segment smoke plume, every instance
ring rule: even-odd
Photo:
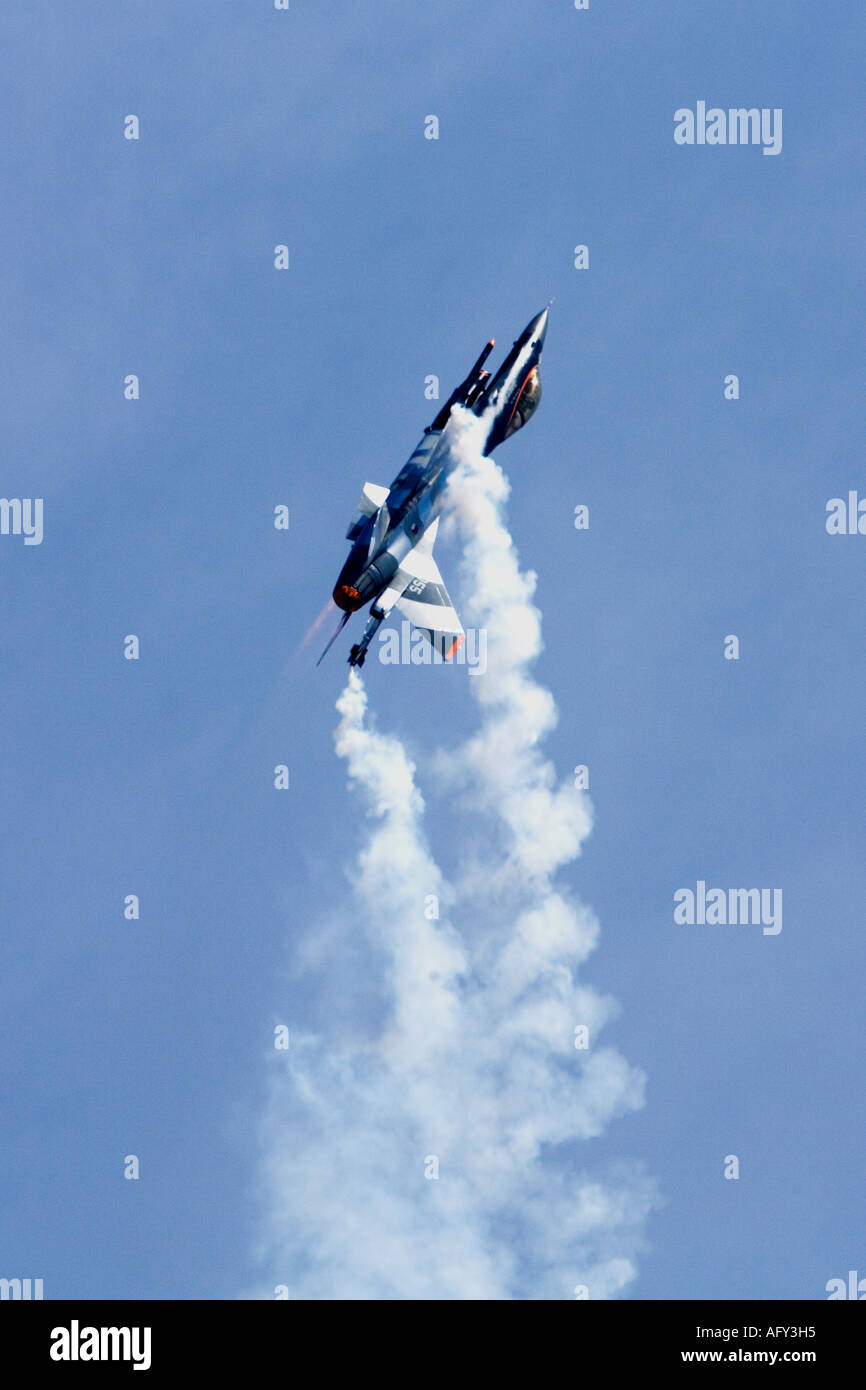
[[[643,1105],[644,1079],[602,1035],[618,1009],[578,974],[598,941],[599,922],[559,879],[590,833],[592,812],[588,795],[560,781],[540,746],[558,718],[554,698],[531,674],[542,645],[534,575],[523,572],[504,518],[509,486],[497,465],[480,454],[480,421],[458,409],[452,427],[460,464],[450,483],[445,525],[464,542],[461,603],[464,621],[488,632],[488,672],[465,683],[478,706],[478,728],[456,752],[431,754],[431,778],[450,789],[449,814],[459,818],[464,849],[449,879],[431,854],[424,827],[425,805],[404,744],[371,723],[364,684],[354,670],[337,703],[336,750],[370,822],[353,875],[355,912],[321,931],[328,948],[307,955],[308,975],[341,979],[348,1008],[334,1018],[333,991],[316,1029],[293,1041],[288,1073],[274,1077],[265,1129],[263,1192],[266,1220],[259,1254],[274,1280],[304,1298],[526,1299],[618,1296],[633,1282],[656,1187],[637,1164],[624,1163],[595,1172],[588,1141],[606,1131],[612,1120]]]

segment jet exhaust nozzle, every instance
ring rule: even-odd
[[[343,612],[350,613],[356,611],[361,604],[359,592],[355,587],[347,584],[340,584],[333,590],[333,599],[335,603]]]

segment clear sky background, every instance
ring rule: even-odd
[[[365,817],[332,744],[348,636],[318,669],[295,649],[330,592],[346,551],[342,537],[362,482],[390,483],[435,411],[423,393],[430,372],[448,393],[492,334],[501,348],[555,295],[543,360],[544,401],[531,425],[497,455],[511,482],[510,525],[524,565],[537,573],[546,647],[535,672],[560,707],[546,750],[562,778],[588,764],[596,825],[566,883],[599,916],[602,940],[581,975],[622,1006],[609,1040],[646,1078],[646,1103],[561,1160],[582,1167],[641,1164],[659,1191],[627,1298],[824,1298],[827,1279],[866,1268],[863,1089],[866,538],[826,534],[826,501],[866,487],[863,454],[864,15],[844,0],[730,0],[724,5],[502,1],[494,6],[295,0],[287,13],[265,0],[101,0],[76,8],[36,0],[2,14],[3,496],[44,498],[44,543],[1,535],[3,851],[0,1277],[44,1277],[46,1297],[235,1297],[272,1276],[254,1257],[266,1217],[258,1181],[275,1027],[314,1006],[338,1035],[347,1001],[325,967],[299,985],[293,961],[318,922],[337,922],[336,955],[355,960],[373,1009],[376,985],[350,884]],[[466,671],[370,663],[364,675],[379,727],[405,740],[416,758],[470,736],[478,718]],[[697,103],[783,108],[783,150],[676,146],[673,111]],[[784,928],[676,926],[672,895],[701,879],[713,886],[782,888]],[[458,854],[466,823],[431,786],[428,835],[443,861]],[[455,545],[439,561],[459,601]],[[125,634],[140,635],[141,660],[123,660]],[[291,790],[273,790],[275,764],[290,765]],[[127,893],[141,895],[141,920],[123,920]],[[126,373],[140,376],[141,400],[123,399]],[[291,507],[289,532],[272,528],[277,503]],[[122,138],[126,114],[140,116],[140,140]],[[740,660],[723,659],[725,635],[739,635]],[[139,1182],[122,1178],[128,1153],[142,1162]],[[572,268],[576,244],[589,245],[589,270]],[[723,398],[726,374],[739,375],[740,400]],[[290,270],[273,269],[278,243],[290,246]],[[722,1178],[727,1154],[739,1156],[740,1180]],[[440,118],[439,141],[423,138],[428,113]],[[589,531],[572,526],[579,503],[590,507]]]

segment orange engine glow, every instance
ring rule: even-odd
[[[358,591],[353,587],[345,584],[337,586],[333,593],[333,597],[334,601],[339,608],[345,612],[353,612],[359,605],[359,601],[360,597]]]

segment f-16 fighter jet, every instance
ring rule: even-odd
[[[537,409],[541,396],[539,367],[549,312],[547,308],[532,319],[515,343],[494,377],[483,368],[495,342],[488,341],[464,381],[454,390],[389,488],[366,482],[346,535],[352,546],[333,591],[333,600],[343,612],[342,621],[323,652],[320,662],[352,614],[371,603],[370,615],[361,640],[350,649],[349,664],[362,667],[373,635],[396,606],[448,661],[464,641],[464,632],[432,553],[448,480],[458,461],[453,448],[453,407],[460,404],[484,419],[483,453],[487,455],[524,425]]]

